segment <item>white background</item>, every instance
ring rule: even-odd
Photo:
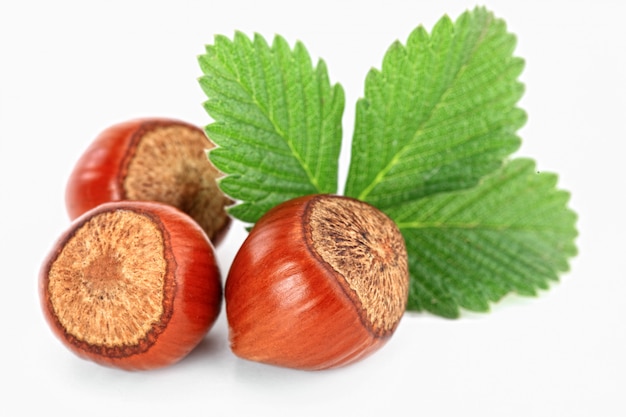
[[[559,187],[572,191],[571,207],[579,213],[579,256],[572,261],[572,269],[552,289],[535,298],[507,297],[488,314],[466,314],[459,320],[447,320],[423,314],[407,314],[390,343],[364,362],[333,371],[303,372],[252,363],[237,358],[229,351],[224,313],[206,339],[186,360],[164,370],[132,373],[101,367],[72,356],[48,330],[38,305],[37,278],[39,266],[55,239],[69,225],[63,198],[66,179],[76,159],[95,136],[109,124],[140,116],[174,116],[202,126],[210,122],[201,104],[205,98],[197,82],[200,72],[196,58],[217,33],[232,36],[235,30],[303,41],[313,57],[326,59],[332,82],[340,82],[346,90],[344,136],[351,138],[355,100],[362,95],[365,72],[379,66],[386,48],[396,39],[404,40],[419,23],[429,29],[444,13],[456,18],[461,12],[476,5],[473,1],[216,1],[156,1],[3,1],[0,7],[0,245],[1,266],[0,416],[25,416],[43,409],[50,415],[127,416],[241,415],[306,416],[332,415],[511,416],[617,417],[626,415],[626,339],[624,159],[626,124],[626,9],[622,1],[483,1],[519,37],[516,53],[528,62],[521,78],[528,88],[521,104],[530,118],[520,133],[524,143],[518,154],[536,159],[540,170],[560,174]],[[245,232],[236,224],[218,253],[224,275]]]

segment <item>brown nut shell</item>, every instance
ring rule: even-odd
[[[222,296],[220,272],[214,254],[214,248],[200,227],[187,215],[172,206],[155,202],[123,201],[105,203],[77,218],[66,232],[60,237],[47,257],[40,271],[39,290],[43,313],[54,334],[72,351],[80,357],[105,365],[130,370],[142,370],[164,367],[182,359],[202,340],[214,323],[220,312]]]
[[[408,295],[408,271],[406,250],[400,232],[391,220],[372,206],[350,198],[328,195],[313,195],[295,199],[279,205],[270,211],[257,222],[234,259],[225,286],[226,309],[231,347],[235,354],[245,359],[292,368],[310,370],[333,368],[354,362],[379,349],[393,334],[404,312]]]
[[[175,206],[192,217],[204,230],[215,246],[220,243],[232,222],[224,208],[233,202],[220,191],[216,180],[221,174],[207,159],[206,150],[215,146],[200,128],[179,120],[163,118],[139,118],[113,125],[101,132],[80,157],[71,173],[67,184],[65,197],[68,214],[72,220],[89,210],[105,202],[127,200],[157,201]]]

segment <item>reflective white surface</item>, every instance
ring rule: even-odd
[[[624,156],[626,95],[626,7],[621,1],[483,1],[519,38],[517,54],[527,61],[522,77],[527,89],[521,104],[530,118],[520,133],[524,143],[518,154],[536,159],[539,169],[560,174],[559,186],[572,192],[571,206],[579,213],[579,255],[561,282],[537,298],[507,297],[488,314],[465,314],[460,320],[452,321],[421,314],[406,314],[392,340],[371,358],[346,368],[321,372],[301,372],[246,362],[235,357],[228,348],[226,319],[223,314],[205,342],[180,364],[159,371],[131,373],[96,366],[75,357],[54,338],[42,318],[37,293],[37,275],[41,262],[56,238],[68,225],[63,198],[65,182],[76,159],[92,139],[107,125],[138,116],[173,116],[202,126],[210,122],[201,105],[205,97],[197,83],[200,72],[196,58],[217,33],[231,36],[235,30],[303,41],[314,58],[322,57],[328,65],[331,79],[345,87],[344,138],[351,138],[355,100],[362,95],[365,72],[379,66],[386,48],[396,39],[404,40],[419,23],[429,29],[445,13],[454,18],[476,3],[469,1],[262,1],[4,2],[0,6],[0,249],[2,263],[0,365],[0,415],[19,416],[41,411],[69,416],[150,415],[255,415],[290,416],[403,414],[429,416],[589,416],[616,417],[625,415],[626,365],[624,219]],[[245,232],[237,223],[218,252],[224,276]]]

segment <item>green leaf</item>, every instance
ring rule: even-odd
[[[520,140],[515,133],[526,122],[526,113],[515,106],[525,90],[517,79],[524,66],[523,60],[512,55],[517,41],[515,36],[507,32],[505,24],[482,7],[461,15],[455,23],[445,16],[435,25],[430,36],[421,26],[411,33],[406,44],[394,43],[385,55],[381,70],[371,70],[366,78],[364,98],[358,100],[351,158],[345,194],[367,201],[384,211],[396,205],[438,193],[474,186],[482,177],[498,168],[506,157],[519,148]]]
[[[335,193],[337,189],[338,163],[342,135],[341,120],[344,107],[344,92],[339,84],[330,85],[325,63],[321,59],[314,68],[306,48],[298,42],[292,50],[282,37],[276,35],[271,46],[258,34],[252,39],[237,31],[233,40],[217,35],[213,44],[206,46],[206,53],[199,57],[199,63],[204,75],[198,80],[207,97],[204,107],[214,122],[206,126],[206,133],[217,146],[209,152],[210,161],[226,175],[220,181],[220,189],[240,203],[230,208],[230,213],[244,222],[254,223],[269,209],[281,202],[299,196],[314,193]]]
[[[526,113],[516,106],[525,89],[518,79],[525,63],[513,54],[517,42],[504,23],[482,7],[462,14],[455,22],[444,16],[428,34],[421,26],[411,33],[405,45],[395,42],[386,53],[380,70],[371,70],[366,79],[364,97],[357,102],[352,151],[345,194],[369,202],[389,215],[399,225],[407,245],[411,278],[408,310],[426,311],[453,319],[464,310],[486,312],[492,304],[511,292],[532,297],[558,279],[560,273],[569,270],[569,259],[576,254],[576,214],[568,208],[569,194],[557,188],[557,175],[537,172],[531,159],[506,160],[521,144],[516,132],[526,123]],[[203,73],[199,83],[208,97],[203,106],[214,121],[206,127],[207,134],[218,146],[209,152],[209,158],[225,175],[220,181],[221,189],[238,203],[230,209],[232,216],[253,224],[269,209],[286,200],[311,193],[336,193],[344,96],[341,85],[331,85],[323,60],[314,65],[301,42],[292,48],[278,35],[270,46],[259,34],[250,39],[238,31],[232,40],[219,35],[198,60]]]
[[[401,229],[407,245],[411,278],[408,310],[424,310],[446,317],[458,317],[461,309],[483,312],[489,310],[489,303],[497,301],[510,292],[528,296],[535,296],[538,290],[547,289],[550,282],[558,280],[559,273],[569,270],[568,259],[576,254],[576,214],[567,207],[570,194],[556,188],[557,176],[549,173],[536,173],[534,162],[524,159],[518,159],[508,163],[501,169],[487,177],[475,188],[436,195],[394,208],[388,212]]]

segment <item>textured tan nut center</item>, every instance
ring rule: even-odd
[[[408,294],[408,273],[407,254],[403,238],[394,222],[376,208],[359,201],[343,197],[327,196],[312,200],[308,209],[311,244],[315,252],[339,274],[341,284],[360,310],[361,317],[371,330],[378,336],[383,336],[393,331],[405,311]]]
[[[119,210],[99,214],[85,222],[67,241],[62,250],[50,268],[48,288],[51,305],[58,320],[67,333],[79,340],[95,346],[109,347],[119,347],[139,344],[159,321],[164,311],[163,305],[165,278],[167,271],[167,263],[164,253],[164,240],[161,231],[150,218],[132,211]]]
[[[219,190],[216,179],[221,174],[208,160],[206,150],[214,147],[201,130],[181,124],[171,125],[149,125],[137,132],[138,141],[132,158],[129,162],[123,185],[127,199],[134,200],[157,201],[174,206],[191,216],[205,231],[211,239],[223,227],[228,217],[223,207],[231,201]]]

